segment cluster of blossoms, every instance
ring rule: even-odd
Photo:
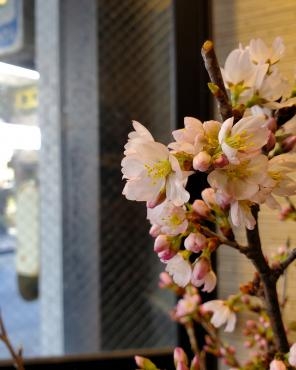
[[[277,67],[285,49],[282,39],[277,37],[270,48],[260,39],[252,40],[246,48],[241,46],[230,53],[221,71],[234,115],[221,121],[213,120],[204,122],[192,117],[185,117],[183,128],[173,131],[173,141],[167,145],[155,141],[150,132],[139,122],[133,121],[133,131],[129,134],[122,162],[123,177],[126,181],[123,192],[127,199],[146,202],[148,219],[151,224],[150,235],[155,238],[154,249],[161,261],[166,265],[165,269],[172,278],[172,283],[186,290],[174,313],[174,318],[184,324],[195,318],[199,323],[202,317],[207,317],[213,327],[225,326],[225,331],[231,331],[235,328],[236,314],[244,304],[240,295],[232,297],[225,301],[217,300],[201,303],[197,288],[210,293],[216,286],[217,278],[211,263],[211,255],[221,244],[231,244],[234,239],[233,228],[242,226],[251,231],[257,226],[252,207],[264,204],[272,208],[281,208],[276,197],[289,197],[296,194],[296,182],[289,174],[295,171],[296,155],[293,150],[296,143],[296,133],[292,126],[296,116],[296,100],[293,89]],[[207,173],[208,188],[203,190],[199,199],[193,199],[187,188],[188,180],[199,173]],[[265,322],[262,317],[261,352],[271,345],[269,321]],[[247,335],[254,338],[249,340],[249,348],[257,341],[255,334],[259,327],[250,325],[246,330]],[[283,369],[277,364],[283,359],[274,359],[270,364],[270,369]],[[211,338],[207,346],[221,355],[221,349],[214,348]],[[296,210],[289,205],[289,212],[282,213],[282,220]],[[210,88],[214,95],[218,87],[210,83]],[[223,348],[224,353],[230,358],[231,350]],[[200,369],[196,361],[191,369]],[[181,363],[188,363],[184,356]],[[289,364],[295,366],[292,359]]]

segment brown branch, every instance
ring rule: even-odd
[[[278,351],[282,353],[287,353],[289,350],[289,345],[284,326],[280,309],[280,306],[276,289],[276,281],[273,276],[274,272],[269,266],[263,254],[261,244],[260,235],[259,237],[258,218],[259,206],[252,206],[252,213],[256,220],[256,227],[252,230],[247,230],[248,248],[243,252],[253,264],[258,272],[262,283],[266,307],[270,320],[272,330],[274,334],[275,344]]]
[[[203,44],[201,52],[203,59],[204,59],[205,67],[209,75],[212,84],[208,85],[211,91],[217,100],[219,112],[223,120],[225,120],[233,116],[232,107],[229,100],[222,76],[219,64],[214,49],[213,42],[208,40]]]
[[[10,353],[13,359],[15,368],[19,370],[25,370],[22,354],[22,348],[17,351],[14,349],[7,334],[7,333],[1,314],[0,315],[0,340],[3,342]]]
[[[278,279],[284,272],[295,259],[296,261],[296,248],[289,253],[288,257],[275,268],[273,270],[273,276],[276,282]]]

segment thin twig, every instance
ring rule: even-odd
[[[278,280],[278,279],[285,271],[292,262],[296,260],[296,248],[292,249],[288,256],[284,261],[280,263],[280,265],[276,267],[273,271],[273,276],[276,281]]]
[[[10,353],[12,357],[14,362],[14,366],[19,370],[25,370],[22,354],[22,349],[19,349],[17,352],[12,345],[8,336],[1,314],[0,315],[0,340],[3,342]]]
[[[211,237],[217,238],[219,240],[220,244],[224,244],[241,252],[241,253],[245,253],[243,252],[247,247],[241,245],[235,240],[230,240],[218,234],[206,227],[202,226],[201,225],[201,230],[206,236]]]
[[[225,120],[233,116],[232,107],[229,100],[225,87],[220,68],[214,49],[213,42],[208,40],[203,44],[201,52],[203,59],[204,59],[205,67],[209,75],[212,84],[208,85],[211,91],[217,100],[219,113],[220,113],[223,120]]]

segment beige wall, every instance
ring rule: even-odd
[[[260,37],[270,44],[276,36],[282,36],[287,48],[285,56],[281,63],[281,70],[291,79],[296,71],[296,0],[279,1],[275,0],[213,0],[214,32],[214,40],[219,61],[223,64],[228,53],[237,46],[239,42],[247,45],[250,39]],[[218,258],[219,288],[219,296],[223,298],[238,291],[241,282],[245,282],[251,279],[253,270],[245,261],[243,256],[226,247],[220,250]],[[277,213],[262,208],[260,224],[263,245],[267,255],[285,242],[287,235],[291,236],[292,246],[296,247],[296,223],[289,222],[285,223],[278,221]],[[289,302],[285,310],[285,317],[287,321],[296,320],[296,263],[289,269],[288,280],[288,294]],[[240,337],[239,333],[228,335],[223,337],[232,343],[237,343]],[[246,350],[241,350],[241,357],[246,356]]]

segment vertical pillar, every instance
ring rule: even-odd
[[[41,284],[40,288],[41,310],[41,333],[43,353],[47,355],[80,352],[93,352],[99,350],[99,268],[98,233],[98,150],[97,47],[97,1],[88,0],[87,4],[79,0],[53,0],[49,1],[37,0],[36,7],[36,38],[37,68],[40,73],[39,116],[42,138],[42,146],[40,159],[41,223]]]

